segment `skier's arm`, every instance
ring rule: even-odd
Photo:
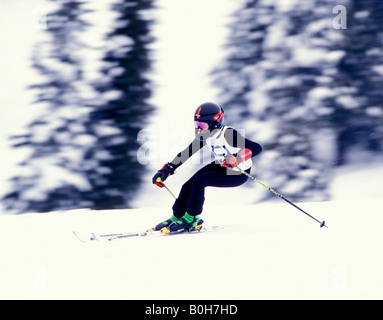
[[[232,128],[228,128],[225,133],[225,138],[226,140],[231,146],[236,148],[247,149],[251,150],[252,156],[251,154],[251,158],[256,156],[260,153],[262,152],[262,147],[258,143],[254,142],[249,139],[245,138],[236,130]]]
[[[193,155],[198,151],[204,147],[205,143],[206,142],[194,139],[190,145],[185,149],[179,153],[177,155],[172,161],[167,163],[153,176],[152,180],[153,184],[155,184],[160,187],[164,187],[165,186],[163,182],[167,179],[167,177],[174,174],[175,170],[185,162]]]
[[[225,157],[224,166],[232,167],[236,167],[242,162],[244,162],[249,159],[256,156],[262,152],[262,146],[255,142],[245,138],[236,130],[232,128],[228,128],[225,133],[225,138],[229,145],[236,148],[240,148],[237,154],[233,155],[229,154]]]
[[[190,144],[189,146],[179,153],[176,156],[170,163],[173,165],[174,169],[176,169],[189,159],[190,157],[200,150],[205,146],[205,142],[198,139],[194,139]]]

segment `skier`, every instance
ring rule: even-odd
[[[187,148],[179,153],[172,161],[165,164],[153,177],[152,182],[159,187],[165,187],[164,182],[169,176],[174,174],[175,170],[179,167],[193,155],[207,145],[212,152],[215,160],[201,169],[192,176],[182,187],[178,197],[172,207],[173,213],[172,217],[158,224],[154,229],[164,234],[174,233],[179,232],[200,230],[202,226],[203,220],[199,217],[203,208],[205,187],[236,187],[242,185],[247,181],[247,177],[236,169],[237,168],[250,173],[252,162],[251,158],[256,156],[262,151],[262,147],[257,143],[245,138],[236,130],[228,126],[224,126],[224,110],[219,104],[208,102],[199,106],[196,110],[194,115],[195,129],[195,138]]]

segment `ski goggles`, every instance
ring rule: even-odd
[[[205,122],[195,121],[195,128],[197,129],[204,130],[208,130],[209,128],[209,124]]]

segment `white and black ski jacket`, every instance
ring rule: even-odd
[[[182,151],[170,162],[174,169],[176,169],[180,166],[199,150],[206,146],[210,149],[218,164],[228,153],[235,155],[245,148],[251,150],[252,154],[251,157],[255,157],[262,151],[262,147],[257,143],[245,138],[236,130],[227,126],[222,126],[216,133],[204,140],[194,139],[187,148]],[[242,170],[246,170],[252,167],[252,162],[251,158],[237,165]]]

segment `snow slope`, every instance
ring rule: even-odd
[[[355,194],[362,176],[376,182],[374,187],[383,190],[381,180],[372,178],[382,173],[382,165],[361,171],[344,171],[335,179],[334,186],[338,192],[339,201],[298,204],[320,220],[326,220],[329,229],[319,228],[319,224],[278,198],[273,202],[251,205],[229,205],[229,200],[214,210],[214,202],[207,200],[203,217],[207,225],[223,225],[226,229],[209,233],[187,234],[170,237],[131,238],[102,243],[81,243],[72,236],[72,229],[85,233],[92,230],[98,232],[141,231],[169,216],[169,206],[122,210],[93,212],[86,210],[44,214],[29,214],[17,216],[0,215],[0,299],[245,299],[383,299],[383,260],[381,252],[382,245],[383,205],[381,194],[369,194],[369,198],[358,198],[348,189],[349,198],[340,192],[345,186],[355,184]]]

